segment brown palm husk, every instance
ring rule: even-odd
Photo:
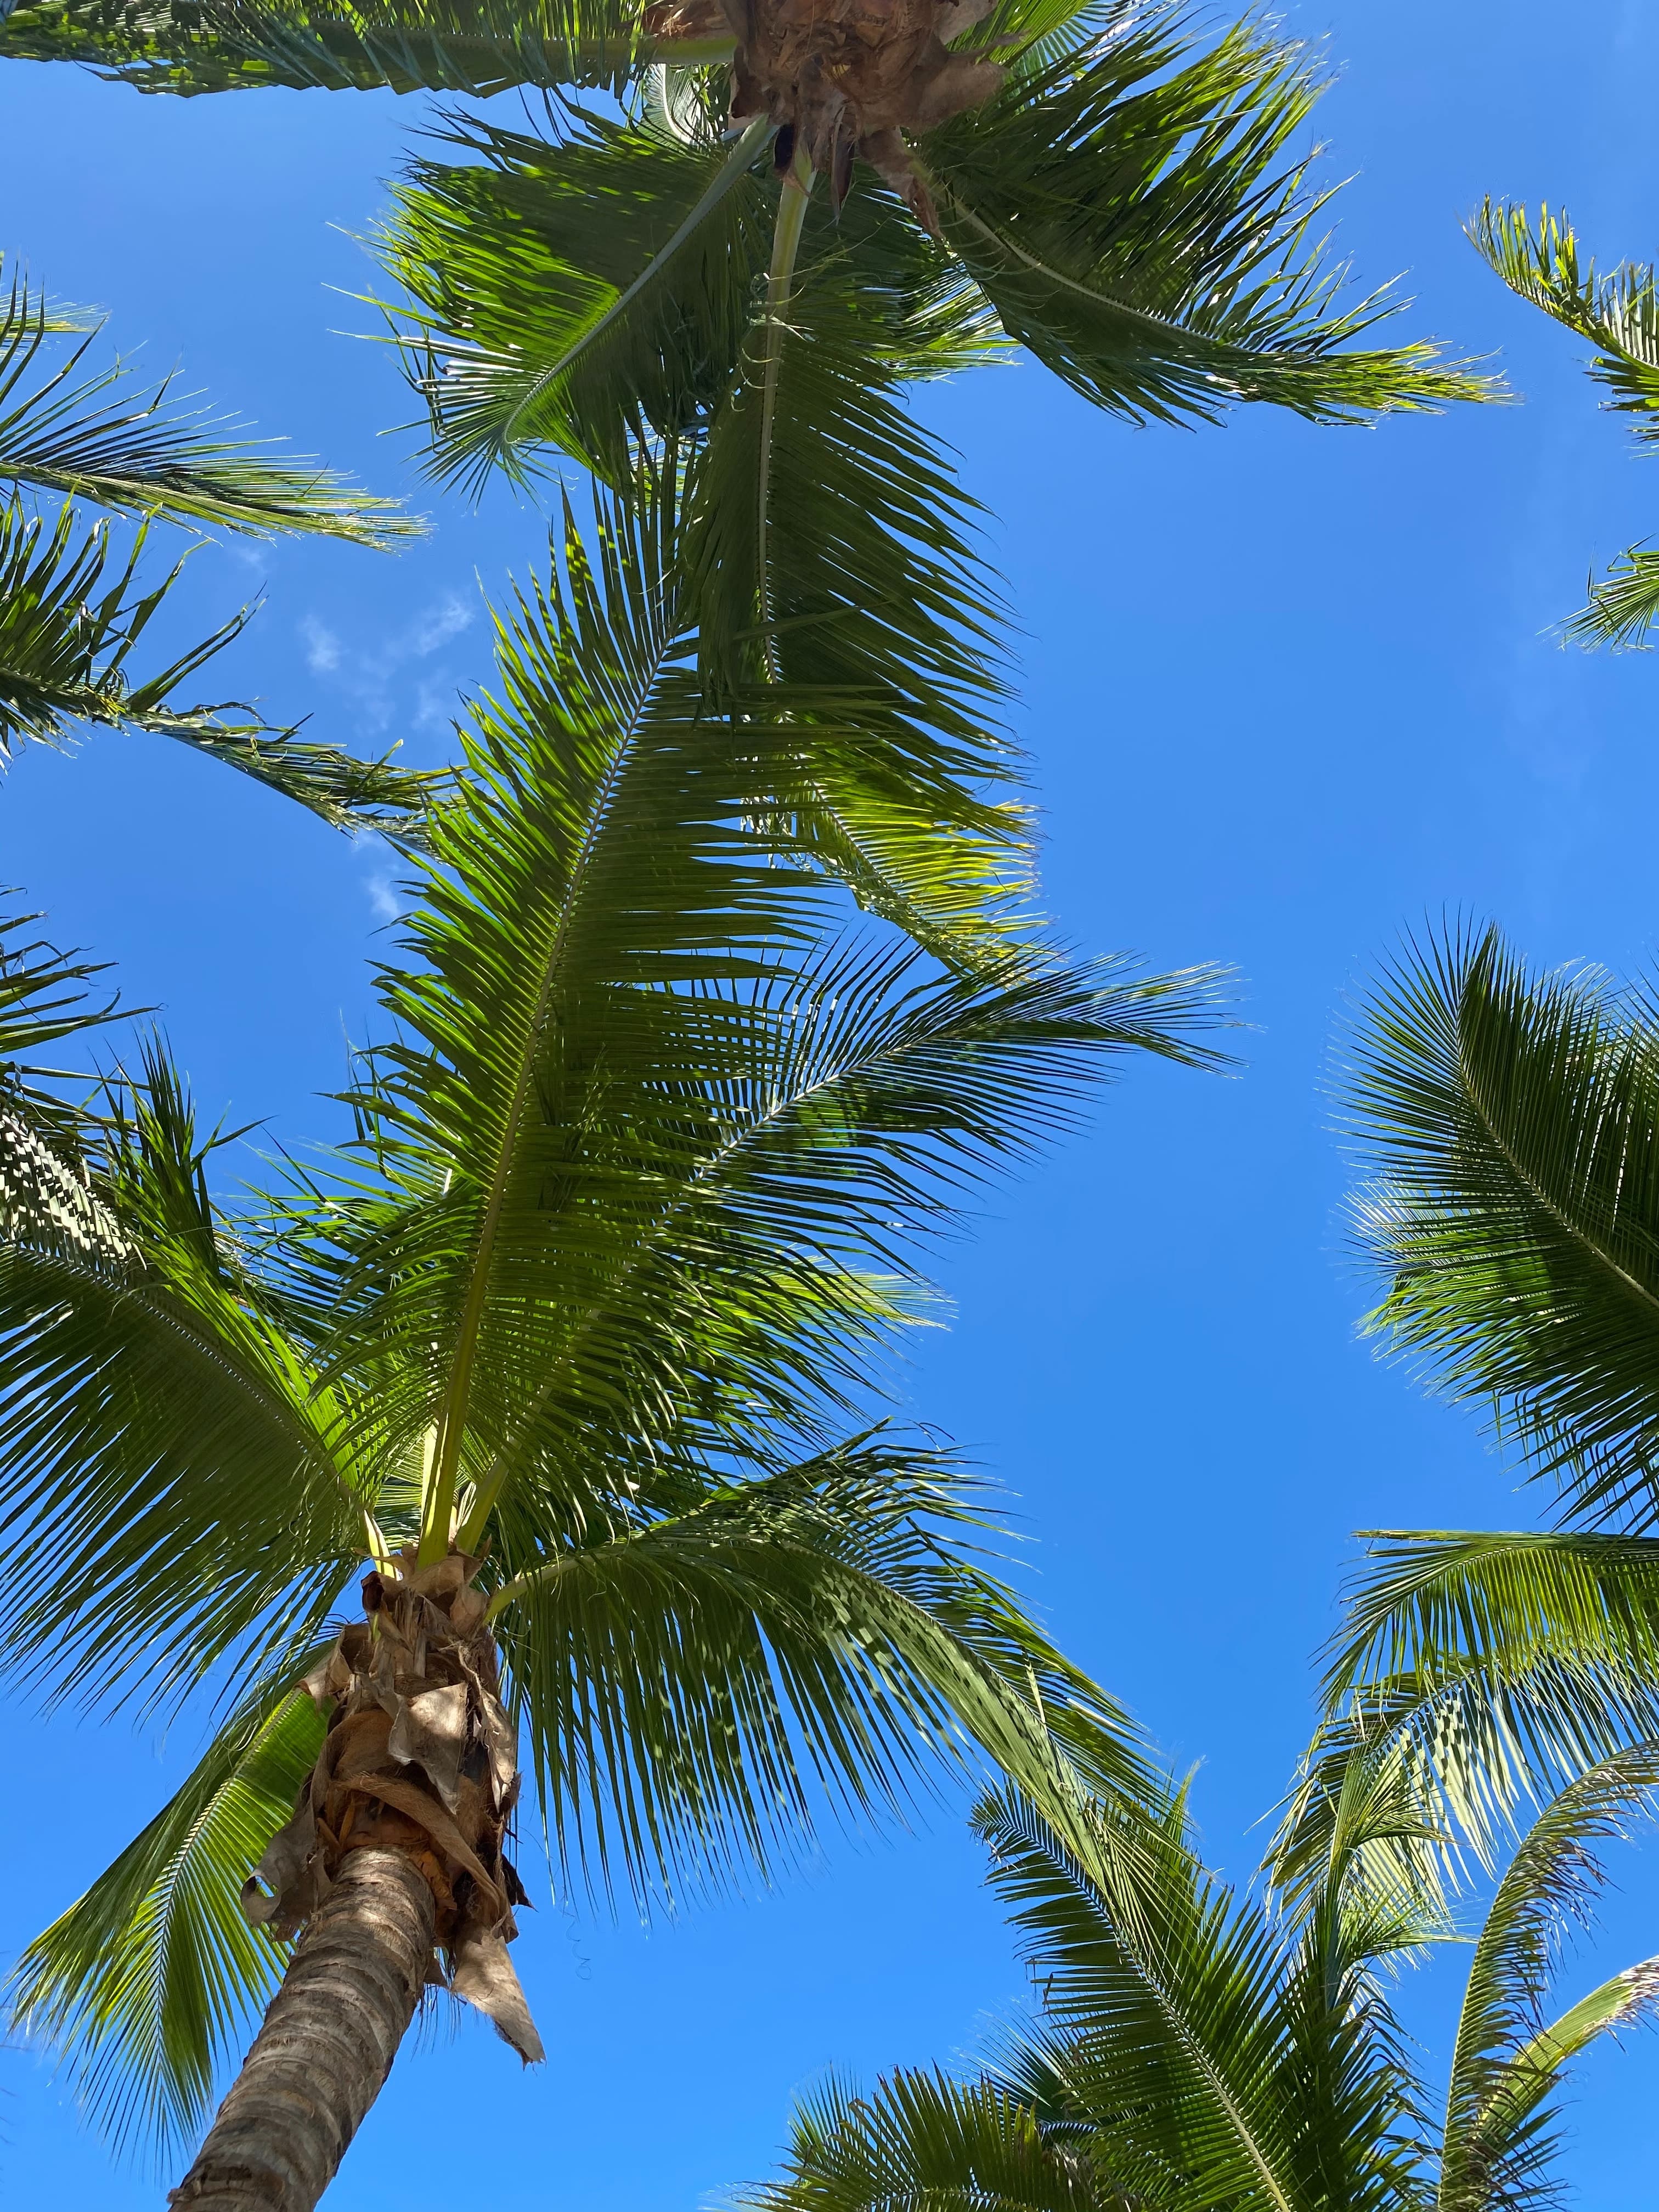
[[[938,233],[937,212],[907,150],[906,137],[921,135],[990,97],[1005,81],[1002,67],[981,54],[953,52],[950,42],[988,14],[993,0],[654,0],[645,14],[643,29],[662,49],[728,36],[736,40],[731,116],[734,125],[764,116],[778,126],[777,167],[786,172],[802,149],[814,170],[827,173],[837,210],[849,187],[855,155],[867,161],[906,201],[929,229]]]

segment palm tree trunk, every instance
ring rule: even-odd
[[[199,2212],[312,2212],[385,2080],[420,1998],[434,1946],[434,1894],[420,1867],[403,1851],[365,1847],[347,1853],[334,1886],[309,1920],[260,2031],[190,2172],[168,2203]]]

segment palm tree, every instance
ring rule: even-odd
[[[1555,2195],[1551,2100],[1565,2069],[1596,2037],[1638,2020],[1659,1992],[1659,1959],[1626,1969],[1552,2019],[1548,2002],[1560,1929],[1586,1914],[1598,1880],[1595,1850],[1659,1782],[1659,1744],[1646,1742],[1595,1767],[1550,1802],[1514,1852],[1474,1944],[1443,2113],[1435,2118],[1390,2000],[1389,1972],[1451,1933],[1432,1808],[1400,1746],[1350,1745],[1341,1760],[1316,1759],[1295,1793],[1260,1896],[1234,1894],[1196,1864],[1183,1833],[1184,1796],[1171,1797],[1162,1834],[1148,1838],[1102,1811],[1062,1836],[1015,1790],[993,1793],[977,1814],[995,1888],[1023,1934],[1039,2002],[1002,2032],[986,2070],[966,2081],[940,2070],[901,2069],[862,2096],[834,2081],[798,2111],[783,2176],[741,2200],[766,2212],[872,2212],[900,2203],[1032,2212],[1117,2212],[1152,2205],[1173,2212],[1516,2212]]]
[[[1142,1792],[1149,1771],[1133,1730],[1045,1641],[974,1552],[982,1510],[949,1458],[880,1425],[872,1362],[918,1300],[906,1249],[951,1220],[963,1182],[1054,1126],[1094,1063],[1130,1048],[1204,1063],[1214,978],[1079,969],[1028,937],[969,973],[836,921],[830,886],[792,861],[757,793],[790,792],[803,700],[769,683],[712,712],[702,693],[672,478],[652,502],[614,503],[499,620],[500,696],[480,702],[397,955],[378,974],[387,1036],[365,1055],[349,1095],[356,1135],[335,1164],[232,1213],[208,1192],[214,1148],[159,1042],[78,1107],[31,1067],[40,1051],[110,1009],[68,1004],[87,969],[43,951],[15,955],[0,980],[9,1069],[0,1131],[0,1644],[43,1694],[173,1710],[211,1683],[223,1721],[174,1799],[21,1960],[13,1996],[22,2023],[78,2052],[88,2096],[118,2130],[193,2130],[248,1998],[283,1977],[266,2021],[175,2202],[308,2208],[325,2189],[431,1979],[482,2008],[527,2058],[539,2048],[506,1950],[523,1891],[508,1859],[521,1728],[563,1878],[678,1895],[787,1860],[825,1812],[872,1813],[975,1749],[1039,1797],[1065,1802],[1064,1755],[1097,1791]]]
[[[21,4],[0,32],[0,55],[81,59],[139,87],[198,93],[268,83],[488,93],[517,83],[547,93],[545,130],[526,132],[459,115],[449,127],[462,159],[416,161],[380,250],[398,295],[387,308],[431,428],[431,469],[473,493],[496,467],[524,483],[570,457],[620,490],[664,445],[696,461],[690,515],[703,678],[713,691],[766,678],[835,695],[834,727],[858,711],[861,742],[823,748],[795,832],[800,848],[935,951],[969,960],[1026,872],[1030,825],[1009,795],[1018,766],[1004,734],[1004,609],[948,454],[909,415],[908,387],[1026,348],[1091,403],[1132,422],[1207,422],[1251,400],[1334,423],[1485,396],[1486,385],[1425,344],[1379,344],[1387,299],[1352,297],[1310,229],[1328,204],[1294,147],[1321,88],[1304,57],[1252,24],[1211,40],[1169,6],[1057,0],[871,0],[853,16],[770,0],[500,8],[495,0],[380,0],[365,10],[216,0],[131,8],[97,0]],[[581,86],[620,95],[621,114],[573,104]]]
[[[369,763],[250,720],[228,721],[224,707],[174,705],[172,695],[246,626],[246,608],[161,670],[134,681],[129,660],[179,574],[182,563],[147,587],[139,581],[147,532],[155,520],[198,529],[218,526],[257,538],[301,532],[389,548],[419,531],[391,501],[363,495],[323,470],[278,463],[225,434],[234,428],[168,403],[170,381],[113,398],[129,374],[118,360],[100,368],[87,359],[102,326],[14,278],[0,308],[0,761],[24,741],[64,745],[81,725],[139,729],[172,736],[297,799],[332,823],[408,834],[441,789],[436,780],[395,769],[390,757]],[[111,544],[107,524],[83,524],[76,500],[139,520],[134,541],[123,556]],[[63,500],[55,513],[40,511],[40,495]]]
[[[1659,296],[1653,264],[1625,262],[1603,273],[1592,258],[1581,260],[1579,241],[1566,213],[1540,208],[1535,223],[1524,206],[1487,200],[1468,228],[1474,244],[1511,289],[1596,349],[1588,373],[1612,395],[1602,404],[1623,416],[1642,450],[1650,452],[1659,435]],[[1659,611],[1659,550],[1639,544],[1628,549],[1591,587],[1588,603],[1565,624],[1565,635],[1585,645],[1640,646]]]

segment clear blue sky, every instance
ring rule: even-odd
[[[983,376],[929,400],[985,502],[1026,632],[1024,726],[1047,818],[1049,904],[1079,945],[1237,963],[1248,980],[1249,1070],[1236,1082],[1133,1067],[1083,1135],[988,1206],[975,1240],[944,1257],[957,1323],[921,1346],[908,1380],[915,1414],[952,1432],[1018,1495],[1040,1602],[1063,1642],[1188,1762],[1212,1856],[1244,1872],[1310,1721],[1310,1669],[1357,1526],[1516,1524],[1538,1513],[1477,1432],[1354,1340],[1364,1290],[1345,1264],[1325,1077],[1346,992],[1403,926],[1457,906],[1498,918],[1534,958],[1642,964],[1659,923],[1659,666],[1562,653],[1546,634],[1598,560],[1659,526],[1659,474],[1595,409],[1572,342],[1506,295],[1460,238],[1458,222],[1486,191],[1562,201],[1605,257],[1659,252],[1659,18],[1633,0],[1592,0],[1568,17],[1540,0],[1321,0],[1285,11],[1342,69],[1319,119],[1343,193],[1339,241],[1367,280],[1410,270],[1417,325],[1501,360],[1525,405],[1336,433],[1253,410],[1219,432],[1133,432],[1091,412],[1030,363]],[[331,547],[201,552],[188,591],[203,617],[264,586],[267,605],[222,683],[359,750],[402,737],[418,757],[441,748],[449,701],[488,671],[479,592],[538,558],[538,517],[499,496],[477,517],[419,488],[407,438],[375,436],[411,410],[385,351],[331,334],[372,319],[338,294],[371,280],[358,247],[422,111],[389,98],[264,94],[180,104],[20,64],[0,70],[0,241],[60,295],[105,306],[123,346],[435,515],[435,534],[396,562]],[[969,1844],[949,1813],[912,1837],[836,1847],[794,1887],[645,1932],[539,1911],[518,1953],[550,2060],[528,2077],[480,2023],[450,2046],[404,2054],[328,2202],[345,2212],[379,2204],[386,2160],[419,2142],[424,2202],[473,2187],[481,2154],[501,2212],[680,2212],[769,2167],[793,2091],[833,2062],[857,2071],[963,2052],[1021,1979]],[[164,1015],[204,1101],[295,1145],[321,1133],[387,899],[387,866],[264,794],[158,742],[99,738],[76,758],[26,757],[0,790],[1,870]],[[36,1719],[0,1710],[15,1815],[0,1826],[0,1953],[10,1955],[149,1816],[194,1746]],[[17,2052],[0,2058],[0,2189],[68,2208],[152,2205],[159,2193],[80,2130],[67,2087]],[[1638,2039],[1585,2070],[1569,2172],[1590,2212],[1652,2202],[1651,2109],[1659,2047]],[[1659,1951],[1653,1847],[1620,1863],[1608,1962]],[[1426,2038],[1442,2033],[1459,1969],[1450,1955],[1408,1997]],[[489,2110],[487,2154],[467,2122]]]

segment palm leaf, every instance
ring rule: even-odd
[[[796,2105],[782,2178],[742,2192],[737,2202],[763,2212],[881,2212],[895,2205],[926,2207],[932,2212],[1093,2212],[1098,2203],[1086,2160],[1048,2137],[1030,2110],[989,2079],[958,2083],[939,2070],[899,2069],[862,2095],[836,2077]]]
[[[1603,273],[1593,259],[1582,260],[1578,239],[1567,216],[1540,207],[1535,224],[1524,206],[1487,198],[1466,228],[1474,246],[1510,289],[1597,349],[1589,374],[1611,394],[1605,407],[1625,416],[1633,434],[1646,445],[1659,437],[1659,293],[1652,264],[1626,262]],[[1565,624],[1565,635],[1583,644],[1641,645],[1659,609],[1659,556],[1637,546],[1627,550],[1599,582],[1593,582],[1588,605]]]
[[[1493,1402],[1542,1473],[1563,1486],[1581,1516],[1650,1510],[1649,1443],[1659,1411],[1659,1057],[1648,1008],[1594,973],[1533,977],[1492,930],[1460,932],[1409,948],[1364,1007],[1346,1089],[1366,1183],[1355,1204],[1360,1238],[1392,1285],[1369,1326],[1393,1346],[1413,1354],[1449,1395]]]
[[[0,58],[76,62],[143,91],[190,94],[269,87],[441,91],[484,96],[517,86],[620,86],[638,52],[638,9],[579,0],[542,0],[533,8],[490,0],[380,0],[367,9],[300,4],[258,6],[218,0],[21,0],[0,23]]]
[[[1270,1926],[1253,1906],[1236,1905],[1200,1872],[1176,1832],[1124,1855],[1099,1821],[1081,1858],[1025,1803],[999,1791],[982,1805],[975,1826],[993,1853],[991,1882],[1024,1937],[1046,2017],[1062,2042],[1048,2054],[1061,2070],[1072,2106],[1088,2114],[1106,2181],[1129,2197],[1180,2191],[1179,2203],[1232,2203],[1290,2212],[1300,2196],[1296,2176],[1297,2117],[1279,2092],[1289,2074],[1289,2021],[1275,1999],[1285,1965]]]
[[[1548,1806],[1522,1842],[1500,1885],[1476,1945],[1454,2050],[1444,2131],[1440,2203],[1445,2212],[1484,2212],[1492,2205],[1521,2207],[1552,2197],[1548,2097],[1565,2064],[1595,2037],[1638,2018],[1659,1992],[1659,1961],[1613,1978],[1551,2027],[1542,2014],[1562,1923],[1585,1920],[1601,1873],[1594,1854],[1598,1842],[1620,1833],[1625,1816],[1644,1805],[1659,1780],[1659,1744],[1649,1742],[1626,1750],[1577,1778]]]
[[[80,2095],[94,2118],[121,2143],[147,2133],[168,2144],[195,2135],[210,2112],[216,2066],[237,2047],[251,2010],[272,1990],[284,1963],[283,1951],[264,1929],[250,1926],[240,1907],[240,1889],[270,1837],[287,1817],[321,1745],[322,1721],[308,1694],[262,1689],[222,1727],[181,1789],[88,1890],[26,1948],[12,1972],[8,1993],[16,2022],[33,2039],[76,2051]]]
[[[1060,1096],[1096,1053],[1139,1044],[1204,1057],[1186,1035],[1212,988],[1207,975],[1129,983],[1022,956],[994,975],[925,981],[908,955],[804,943],[811,880],[787,867],[753,812],[755,792],[790,787],[794,726],[772,719],[780,688],[767,686],[727,721],[708,717],[660,556],[666,512],[612,509],[592,571],[573,536],[564,584],[546,586],[504,641],[505,702],[482,710],[460,797],[437,817],[423,902],[407,925],[414,966],[385,972],[383,1001],[400,1028],[358,1101],[374,1153],[399,1180],[347,1231],[361,1280],[394,1286],[363,1308],[367,1344],[396,1347],[406,1434],[440,1428],[429,1544],[465,1486],[480,1485],[471,1534],[507,1476],[551,1448],[568,1480],[603,1407],[614,1455],[618,1407],[660,1443],[690,1419],[721,1433],[819,1398],[878,1319],[851,1252],[890,1261],[895,1224],[936,1212],[921,1183],[1011,1147],[1016,1091],[1027,1133],[1044,1126],[1033,1081],[1040,1067]],[[344,1308],[332,1361],[342,1370],[359,1352]]]
[[[0,478],[16,485],[82,498],[124,513],[219,525],[258,538],[289,532],[329,535],[384,547],[419,534],[423,526],[398,513],[399,503],[361,494],[325,470],[281,466],[221,434],[233,427],[169,404],[170,379],[118,402],[104,397],[127,378],[123,364],[82,369],[100,331],[94,327],[53,367],[45,350],[63,320],[49,313],[44,299],[15,277],[0,320]]]
[[[605,1532],[602,1526],[506,1585],[495,1601],[499,1632],[528,1723],[559,1860],[594,1886],[625,1875],[638,1899],[730,1882],[793,1858],[825,1811],[869,1819],[902,1806],[927,1771],[949,1771],[971,1747],[1049,1800],[1060,1783],[1052,1744],[1084,1763],[1092,1786],[1136,1802],[1158,1793],[1158,1781],[1130,1724],[1032,1628],[1007,1590],[964,1553],[951,1526],[977,1518],[942,1455],[878,1437],[859,1438],[793,1467],[702,1485],[689,1509]]]
[[[494,465],[526,481],[563,453],[630,488],[641,437],[694,453],[683,498],[702,670],[722,696],[758,675],[792,685],[811,776],[791,817],[798,842],[849,884],[865,905],[941,951],[961,933],[960,957],[1024,888],[1025,822],[1002,796],[1016,763],[1000,730],[1001,609],[974,544],[975,518],[943,454],[904,411],[902,386],[987,358],[995,346],[981,307],[887,193],[860,195],[836,226],[822,208],[809,212],[798,276],[783,307],[761,297],[777,182],[754,173],[765,134],[752,130],[731,150],[659,127],[572,113],[545,139],[471,124],[454,134],[477,163],[418,165],[382,246],[388,267],[414,301],[410,367],[433,413],[433,467],[477,490]],[[805,711],[804,690],[828,695],[828,710]]]
[[[1327,268],[1310,230],[1329,197],[1307,189],[1307,161],[1288,155],[1322,88],[1300,52],[1243,25],[1199,52],[1181,10],[1158,7],[1128,16],[1097,42],[1012,77],[999,96],[928,134],[924,167],[947,237],[1012,336],[1094,403],[1133,420],[1214,420],[1239,401],[1270,401],[1319,422],[1346,422],[1493,395],[1492,384],[1423,343],[1383,348],[1358,343],[1395,308],[1384,294],[1347,303],[1340,268]]]
[[[264,1314],[210,1207],[190,1101],[171,1065],[152,1047],[138,1080],[112,1088],[81,1165],[76,1208],[66,1208],[56,1184],[36,1177],[9,1189],[0,1265],[0,1547],[6,1568],[0,1637],[21,1677],[54,1696],[76,1694],[99,1705],[133,1694],[152,1705],[176,1696],[222,1662],[244,1673],[272,1645],[314,1634],[347,1565],[362,1549],[362,1516],[330,1436],[337,1412]],[[134,1649],[147,1654],[142,1677],[126,1672]]]

